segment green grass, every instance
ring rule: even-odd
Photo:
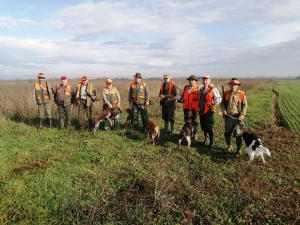
[[[224,124],[222,117],[215,115],[216,148],[212,153],[198,143],[194,143],[189,153],[185,145],[177,149],[177,136],[170,137],[163,134],[157,146],[153,146],[145,133],[134,134],[124,126],[119,130],[106,132],[98,130],[95,136],[89,131],[80,131],[73,128],[69,130],[61,130],[44,128],[39,132],[36,127],[38,123],[31,125],[4,119],[1,120],[0,141],[0,224],[180,224],[184,217],[192,224],[248,224],[256,220],[259,224],[281,224],[285,221],[295,220],[294,215],[288,217],[276,213],[275,197],[260,188],[274,186],[282,189],[284,185],[290,186],[289,180],[293,177],[296,181],[292,188],[299,188],[299,173],[281,170],[284,176],[270,166],[261,166],[261,162],[250,167],[246,167],[246,157],[238,158],[233,154],[226,155],[222,151],[226,147],[223,136]],[[249,110],[245,122],[247,127],[256,128],[273,122],[273,107],[272,82],[267,82],[247,91]],[[153,105],[148,113],[162,126],[158,105]],[[182,110],[178,107],[176,111],[176,130],[179,131],[182,125]],[[121,124],[125,124],[125,115],[121,115]],[[248,190],[249,184],[256,188]],[[255,183],[260,181],[263,187]],[[279,158],[274,162],[279,163]]]

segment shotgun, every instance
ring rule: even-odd
[[[91,93],[89,93],[85,90],[86,93],[88,97],[90,97],[93,102],[96,102],[97,101],[96,97],[95,99],[89,94]]]
[[[56,101],[57,95],[52,87],[51,90],[54,96],[54,101]]]

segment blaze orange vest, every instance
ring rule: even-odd
[[[238,90],[238,94],[239,98],[238,103],[239,101],[238,106],[238,113],[241,113],[242,107],[242,102],[244,98],[245,94],[246,93],[240,90]],[[229,102],[230,90],[226,90],[228,91],[225,91],[224,96],[224,106],[226,110],[227,110],[227,109]]]
[[[168,90],[168,94],[172,94],[173,89],[175,85],[174,86],[174,82],[170,82],[170,85]],[[162,83],[160,89],[160,94],[163,94],[164,92],[163,93],[164,89],[164,83]],[[167,100],[168,102],[172,102],[173,100],[173,98],[168,98]],[[164,100],[159,100],[162,101],[166,101]]]
[[[205,98],[207,102],[213,102],[214,100],[212,96],[212,93],[214,88],[209,88],[207,92],[206,93]],[[208,106],[207,104],[204,104],[204,111],[203,113],[205,114],[209,112],[210,110],[210,109],[214,111],[216,110],[216,105],[212,105]],[[204,87],[202,87],[201,89],[203,92],[204,88]],[[200,102],[202,99],[203,98],[200,98]]]
[[[115,87],[112,87],[111,92],[110,94],[108,87],[107,89],[106,86],[103,90],[106,95],[106,99],[112,104],[116,104],[118,102],[117,91]],[[103,99],[103,104],[106,104],[104,100]]]
[[[192,90],[188,94],[188,85],[186,85],[184,89],[183,98],[183,106],[182,104],[183,109],[194,110],[198,111],[200,96],[198,93],[198,85],[195,85]]]
[[[136,82],[133,82],[131,85],[132,92],[131,96],[133,103],[140,104],[145,104],[146,100],[145,97],[146,99],[145,93],[146,83],[142,82],[142,83],[139,88],[138,91],[136,87],[137,87]]]
[[[42,90],[40,87],[40,85],[37,81],[34,85],[35,91],[35,97],[38,105],[40,105],[44,103],[45,105],[45,103],[49,103],[50,101],[50,96],[47,90]],[[46,82],[46,87],[48,90],[48,86]]]
[[[65,103],[69,103],[70,105],[72,97],[71,93],[72,91],[72,86],[68,84],[67,85],[65,89],[65,97],[64,101]],[[58,84],[56,88],[57,94],[57,102],[59,101],[60,89],[61,84]]]

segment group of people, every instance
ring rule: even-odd
[[[227,145],[227,151],[232,151],[232,136],[236,138],[237,153],[241,155],[242,137],[242,131],[241,127],[245,116],[247,112],[247,101],[245,92],[239,90],[240,83],[237,78],[232,78],[229,83],[230,89],[224,92],[222,97],[217,89],[211,82],[210,76],[206,75],[202,77],[202,85],[197,84],[198,80],[194,74],[187,78],[189,84],[180,89],[172,82],[169,74],[164,74],[163,78],[164,82],[160,85],[159,96],[162,109],[162,118],[164,121],[163,131],[171,135],[175,133],[175,102],[181,102],[185,116],[188,111],[192,111],[192,122],[194,126],[194,139],[197,139],[198,128],[197,115],[199,115],[200,126],[204,136],[203,144],[207,145],[209,150],[212,150],[214,146],[214,114],[216,111],[216,105],[220,104],[225,122],[225,130],[224,135]],[[58,110],[60,124],[59,129],[63,129],[71,126],[71,112],[74,107],[78,107],[78,120],[81,128],[83,129],[89,125],[90,129],[93,125],[92,114],[93,103],[98,100],[95,87],[88,81],[88,76],[83,76],[75,89],[69,84],[66,76],[61,76],[61,83],[56,86],[55,90],[45,81],[45,77],[43,73],[38,73],[38,81],[34,85],[34,101],[38,109],[40,121],[39,128],[43,128],[44,118],[46,117],[51,128],[52,126],[51,112],[52,104],[50,93],[53,93],[55,106]],[[132,115],[131,122],[134,129],[138,129],[138,115],[141,115],[143,130],[145,130],[148,119],[148,113],[147,109],[150,103],[150,92],[146,83],[142,81],[141,73],[134,74],[134,81],[130,86],[128,94],[128,100]],[[114,107],[120,110],[121,97],[117,88],[113,86],[111,79],[106,79],[106,86],[102,89],[103,110]],[[114,122],[114,129],[119,129],[119,115]],[[109,129],[110,122],[105,120],[103,130]],[[85,117],[89,118],[87,123]]]

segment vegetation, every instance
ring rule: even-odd
[[[225,142],[223,137],[224,123],[221,116],[215,115],[216,148],[211,152],[197,141],[192,144],[191,152],[184,146],[177,148],[177,135],[171,137],[163,133],[157,146],[153,146],[145,133],[132,133],[129,126],[125,124],[126,115],[121,114],[121,129],[114,131],[106,131],[98,130],[95,136],[91,130],[79,131],[78,126],[76,109],[73,110],[72,128],[67,130],[49,129],[45,127],[38,132],[37,110],[33,103],[33,81],[5,81],[0,83],[1,98],[0,103],[0,224],[220,224],[299,224],[300,200],[299,137],[283,127],[278,127],[273,103],[276,96],[272,92],[272,81],[263,80],[259,82],[252,80],[242,81],[241,89],[246,91],[249,104],[249,110],[245,122],[247,129],[255,130],[271,152],[273,158],[267,158],[265,164],[258,158],[250,165],[246,164],[247,155],[237,157],[234,153],[224,154]],[[162,126],[158,96],[160,80],[144,80],[150,87],[152,104],[149,108],[149,116]],[[127,107],[127,94],[131,80],[117,80],[113,83],[121,92],[123,113]],[[181,105],[178,103],[176,110],[176,126],[177,134],[183,123]],[[212,81],[221,93],[222,85],[227,88],[227,80]],[[90,81],[96,86],[99,94],[104,84],[104,80]],[[175,80],[176,85],[181,88],[188,82],[184,80]],[[102,108],[100,100],[95,106],[95,113]],[[60,82],[53,80],[49,82],[53,87]],[[53,115],[57,114],[53,106]],[[74,86],[77,81],[70,81]],[[201,140],[203,135],[199,132]]]
[[[278,96],[278,104],[284,120],[284,122],[285,120],[292,131],[300,133],[300,100],[299,102],[300,96],[300,82],[298,81],[292,80],[294,81],[279,81],[274,84],[274,88],[275,92]]]

